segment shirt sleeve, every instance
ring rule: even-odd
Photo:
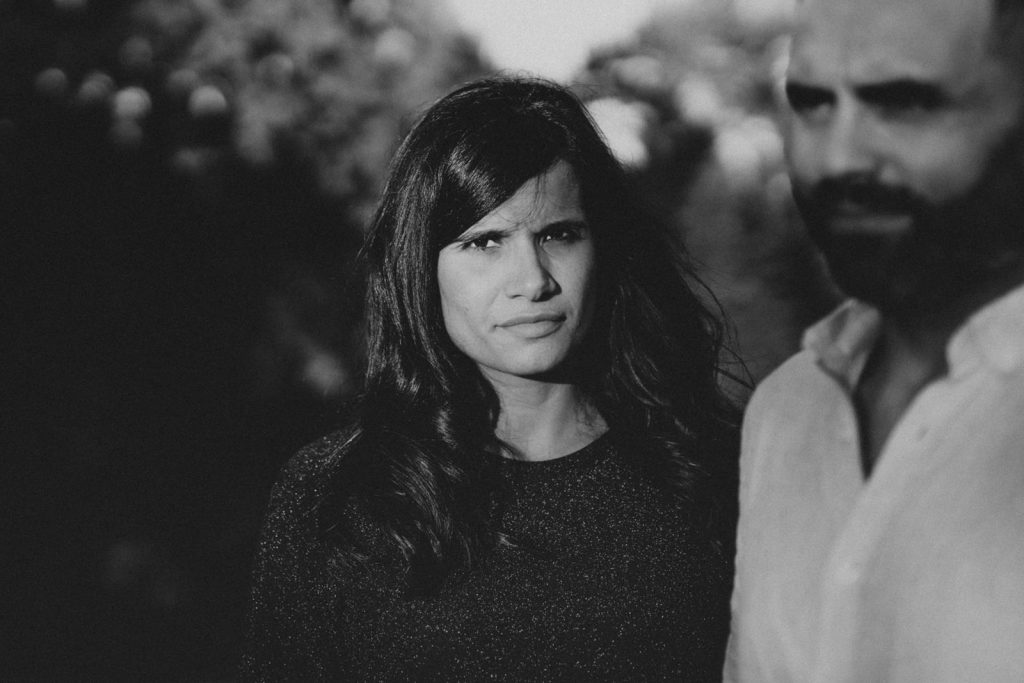
[[[746,538],[749,532],[749,510],[756,469],[756,447],[760,425],[764,419],[766,401],[762,391],[760,395],[756,392],[749,404],[744,417],[741,442],[739,504],[740,508],[736,542],[736,569],[731,600],[731,630],[727,646],[723,675],[724,683],[749,683],[769,680],[764,671],[759,670],[752,650],[748,632],[749,626],[749,607],[746,603],[745,582],[744,572],[748,569],[749,560],[744,555]]]

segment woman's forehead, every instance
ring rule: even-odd
[[[470,232],[482,229],[508,231],[529,227],[535,227],[562,221],[581,221],[585,218],[581,204],[579,186],[576,172],[568,162],[560,160],[545,172],[524,182],[510,198],[491,211],[465,232]]]

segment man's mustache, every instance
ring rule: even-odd
[[[922,207],[922,201],[917,195],[903,186],[889,186],[868,178],[826,178],[815,185],[804,198],[811,202],[816,212],[829,214],[836,213],[857,212],[891,214],[914,213]]]

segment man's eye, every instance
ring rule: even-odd
[[[895,82],[860,88],[858,94],[862,100],[891,116],[908,115],[933,111],[943,106],[947,100],[946,96],[940,88],[932,84],[913,81],[895,81]]]
[[[791,107],[797,114],[805,115],[815,111],[822,107],[832,105],[835,100],[834,94],[825,89],[793,83],[788,83],[785,88],[786,97]]]

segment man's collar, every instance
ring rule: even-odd
[[[848,299],[828,316],[805,331],[802,342],[803,348],[812,352],[817,358],[819,365],[850,391],[855,387],[866,362],[869,353],[881,331],[881,317],[878,311],[870,306],[855,299]]]
[[[953,334],[947,346],[947,356],[951,376],[956,376],[980,362],[1002,373],[1008,373],[1024,365],[1024,284],[993,301],[977,311]],[[828,316],[808,329],[804,334],[802,346],[816,356],[820,366],[850,390],[856,386],[869,354],[881,331],[881,315],[876,309],[855,299],[848,299]]]

